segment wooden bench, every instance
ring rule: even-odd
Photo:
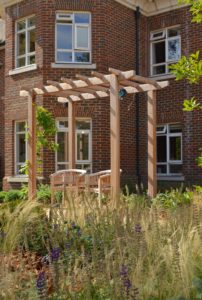
[[[74,169],[70,169],[68,170],[62,170],[58,171],[50,176],[51,192],[51,203],[53,204],[55,197],[55,193],[59,191],[62,192],[62,200],[64,204],[65,194],[68,189],[77,193],[78,193],[79,186],[79,182],[81,178],[85,176],[86,172],[85,170]]]

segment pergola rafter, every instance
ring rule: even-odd
[[[34,198],[36,194],[36,165],[35,152],[36,144],[36,138],[33,137],[36,131],[36,122],[34,116],[34,104],[37,95],[52,96],[56,96],[59,103],[68,103],[69,135],[68,145],[69,149],[69,168],[75,168],[75,103],[84,100],[92,100],[110,97],[110,128],[111,150],[111,173],[112,199],[117,200],[120,192],[120,109],[119,92],[120,88],[124,88],[127,94],[133,94],[143,92],[147,92],[148,96],[148,193],[150,197],[154,197],[157,191],[156,174],[156,90],[164,88],[170,85],[168,81],[158,82],[152,79],[136,75],[134,71],[122,71],[111,68],[109,70],[110,74],[106,75],[93,71],[91,77],[78,74],[75,80],[67,78],[61,78],[61,82],[48,80],[46,85],[40,87],[36,87],[28,91],[21,90],[20,95],[29,99],[28,103],[29,119],[28,117],[29,145],[28,159],[32,169],[29,173],[29,197]]]

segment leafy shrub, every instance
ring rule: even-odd
[[[5,202],[8,202],[16,200],[22,199],[22,195],[20,190],[11,190],[7,192],[5,198]]]
[[[3,191],[0,191],[0,203],[3,203],[5,199],[7,192]]]
[[[44,204],[46,203],[50,203],[51,198],[51,194],[50,187],[51,186],[42,184],[40,185],[39,186],[37,192],[37,199],[39,202],[43,202]]]
[[[187,191],[183,192],[177,189],[175,190],[167,191],[164,193],[160,193],[152,200],[153,204],[159,206],[163,208],[167,208],[174,209],[181,205],[188,204],[190,204],[192,199],[193,194],[191,191]]]

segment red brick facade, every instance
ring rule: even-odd
[[[14,121],[27,119],[27,104],[25,99],[19,97],[20,87],[30,87],[51,80],[58,80],[62,77],[74,77],[76,73],[89,75],[91,70],[81,69],[72,69],[52,68],[50,64],[55,62],[55,11],[87,11],[92,13],[92,63],[96,65],[96,69],[100,72],[107,73],[109,67],[125,70],[135,69],[136,60],[135,55],[136,44],[135,37],[136,32],[134,11],[112,0],[92,0],[78,1],[52,0],[47,1],[36,0],[34,5],[32,0],[26,0],[6,9],[6,40],[5,63],[5,109],[4,118],[5,163],[4,176],[4,188],[7,189],[15,185],[7,182],[7,178],[14,175]],[[202,139],[201,122],[201,112],[193,113],[182,113],[182,106],[183,100],[194,95],[199,98],[202,85],[191,87],[184,82],[175,82],[172,78],[169,89],[158,92],[158,123],[182,122],[183,126],[183,172],[186,182],[200,182],[202,171],[196,164],[196,159],[199,154]],[[136,105],[133,97],[128,97],[121,102],[121,167],[123,171],[123,181],[136,183],[136,163],[139,162],[141,180],[145,185],[147,180],[147,134],[146,97],[140,96],[140,113],[139,128],[140,132],[139,145],[140,158],[136,161]],[[202,25],[191,24],[190,15],[187,7],[152,17],[140,16],[140,75],[149,76],[149,33],[154,30],[174,25],[181,25],[182,46],[183,54],[188,54],[202,48],[202,39],[201,35]],[[92,155],[93,171],[108,169],[110,165],[109,108],[109,99],[98,100],[77,104],[76,117],[87,117],[92,119]],[[9,76],[9,71],[15,69],[15,20],[27,16],[36,14],[36,58],[37,70]],[[57,102],[54,97],[48,98],[38,98],[39,103],[52,112],[55,117],[67,117],[67,109]],[[50,174],[55,171],[55,154],[44,149],[43,158],[43,177],[47,180]],[[0,95],[4,94],[0,86]],[[0,72],[0,79],[2,76],[2,66]],[[2,137],[0,130],[0,141]]]
[[[0,45],[0,186],[1,184],[4,173],[4,83],[5,77],[4,73],[5,61],[5,52],[4,45]]]

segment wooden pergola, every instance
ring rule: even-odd
[[[143,92],[147,92],[148,98],[148,109],[147,113],[148,123],[148,196],[155,197],[157,190],[156,165],[156,91],[169,85],[169,81],[164,81],[158,82],[152,79],[136,75],[135,71],[120,71],[109,67],[110,74],[106,75],[93,71],[91,77],[80,75],[76,75],[76,80],[61,78],[61,82],[51,81],[47,81],[47,85],[40,87],[36,87],[28,91],[24,90],[20,90],[20,96],[28,98],[28,151],[29,171],[28,175],[29,183],[29,198],[33,200],[36,196],[36,133],[36,95],[56,96],[59,103],[68,103],[68,113],[69,133],[68,137],[69,157],[69,168],[74,169],[76,164],[75,159],[75,103],[84,100],[92,100],[98,98],[103,98],[110,97],[110,131],[111,153],[111,178],[112,196],[113,200],[119,199],[120,189],[120,100],[119,93],[120,89],[124,89],[127,94],[133,94]]]

